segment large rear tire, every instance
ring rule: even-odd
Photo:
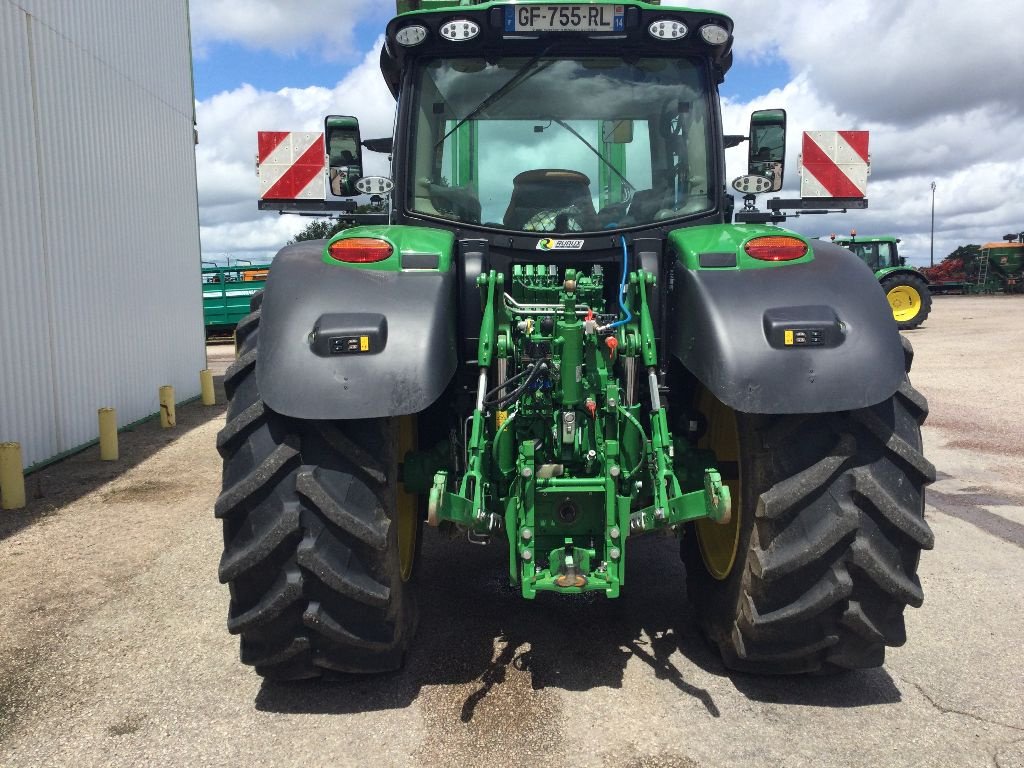
[[[911,274],[897,273],[883,280],[881,284],[885,292],[895,319],[900,330],[910,330],[918,327],[926,320],[930,312],[932,300],[926,281]]]
[[[899,390],[887,401],[858,411],[807,415],[761,416],[733,412],[719,403],[710,410],[712,430],[724,411],[734,416],[732,435],[717,436],[716,452],[728,454],[731,440],[738,470],[731,472],[735,510],[731,527],[707,522],[689,527],[682,544],[689,594],[705,634],[717,645],[727,668],[767,674],[816,673],[880,666],[887,646],[902,646],[906,638],[903,615],[906,605],[920,606],[924,597],[916,573],[920,551],[933,547],[933,534],[924,519],[924,485],[934,480],[934,467],[922,456],[920,428],[928,410],[925,399],[905,379]],[[906,345],[908,365],[913,352]]]
[[[397,480],[399,445],[409,442],[398,419],[314,422],[286,418],[272,411],[260,398],[255,373],[260,316],[260,296],[252,301],[253,312],[239,323],[236,335],[239,357],[226,373],[225,388],[229,400],[227,423],[218,436],[218,448],[224,460],[223,489],[214,510],[224,524],[224,549],[219,568],[220,581],[230,584],[229,632],[241,635],[241,660],[266,678],[287,680],[318,677],[328,672],[369,673],[393,670],[401,666],[415,625],[415,607],[409,579],[414,551],[419,519],[410,520]]]

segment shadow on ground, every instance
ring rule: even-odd
[[[507,584],[505,548],[471,546],[463,541],[443,540],[428,530],[418,576],[420,621],[413,647],[402,672],[375,678],[350,677],[331,682],[263,683],[255,701],[257,709],[271,712],[337,714],[406,707],[422,695],[421,709],[443,700],[445,710],[469,723],[489,697],[499,694],[501,687],[584,691],[600,687],[622,688],[626,666],[632,660],[649,666],[658,680],[700,703],[711,717],[719,717],[720,709],[709,691],[693,683],[698,668],[717,677],[728,677],[735,689],[751,700],[835,707],[855,707],[900,701],[900,692],[884,669],[815,678],[759,677],[728,672],[701,635],[685,595],[684,572],[674,538],[646,537],[631,541],[626,584],[618,601],[594,593],[571,597],[543,594],[528,602]]]
[[[194,429],[223,416],[226,409],[222,375],[214,378],[218,406],[205,407],[198,401],[176,407],[176,428],[162,429],[157,415],[121,432],[119,438],[120,460],[113,462],[100,461],[98,445],[90,446],[71,456],[27,475],[25,481],[28,504],[24,509],[4,512],[0,517],[0,541],[44,518],[58,514],[65,507],[144,462],[166,446]]]

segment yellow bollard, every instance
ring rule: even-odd
[[[166,429],[176,427],[175,410],[175,399],[173,386],[169,385],[159,387],[160,417],[161,427]]]
[[[201,396],[201,401],[204,406],[212,406],[216,404],[216,400],[212,373],[210,369],[205,369],[200,372]]]
[[[100,457],[102,461],[116,461],[119,457],[119,452],[116,410],[108,407],[98,409]]]
[[[0,509],[9,510],[23,509],[26,505],[26,499],[22,457],[20,443],[10,442],[0,444]]]

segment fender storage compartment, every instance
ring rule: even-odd
[[[310,346],[317,355],[324,357],[341,354],[376,354],[383,351],[387,342],[387,319],[383,314],[365,313],[332,313],[320,316],[315,323],[310,339]]]
[[[324,241],[308,241],[284,248],[277,256],[264,293],[255,371],[263,399],[271,409],[288,417],[317,420],[376,418],[420,412],[438,399],[444,391],[456,370],[454,270],[446,272],[361,269],[323,263]]]
[[[674,263],[672,306],[669,315],[669,351],[716,397],[731,408],[748,413],[819,413],[864,408],[886,400],[898,389],[905,375],[902,345],[892,311],[871,270],[851,253],[827,243],[815,243],[813,262],[749,270],[689,270],[680,262]]]
[[[832,308],[825,306],[800,306],[775,308],[764,311],[763,322],[765,335],[770,345],[777,348],[800,346],[831,348],[839,346],[844,340],[843,330],[846,326],[839,319]]]

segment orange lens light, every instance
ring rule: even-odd
[[[782,236],[764,236],[755,238],[745,244],[744,249],[747,254],[756,259],[767,261],[786,261],[798,259],[806,255],[808,248],[806,243],[794,237]]]
[[[336,241],[329,246],[328,253],[335,260],[348,263],[370,263],[384,261],[393,254],[393,247],[386,241],[374,238],[355,237]]]

